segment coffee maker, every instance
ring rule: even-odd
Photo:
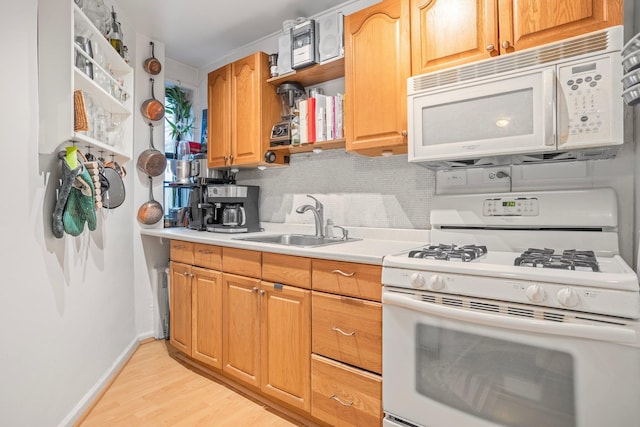
[[[281,97],[281,120],[273,126],[270,139],[270,146],[289,145],[292,143],[292,125],[297,109],[297,104],[299,100],[304,98],[306,93],[304,88],[301,84],[294,82],[286,82],[277,87],[276,93]]]
[[[203,221],[206,230],[210,232],[233,233],[251,232],[260,231],[259,216],[259,186],[247,186],[231,184],[211,184],[206,186],[206,192],[204,197],[205,203],[202,204],[204,215]]]
[[[201,231],[205,231],[206,229],[205,218],[207,201],[206,203],[207,185],[217,184],[234,183],[235,181],[224,178],[197,177],[189,188],[188,205],[189,209],[187,211],[188,227],[191,229]]]

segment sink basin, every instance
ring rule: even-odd
[[[269,235],[239,238],[233,238],[236,240],[251,241],[265,243],[269,243],[293,246],[306,247],[315,247],[350,242],[359,240],[361,239],[349,238],[345,240],[341,238],[321,237],[311,235],[293,234],[283,234],[279,235]]]

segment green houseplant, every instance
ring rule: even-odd
[[[165,118],[171,129],[170,135],[174,142],[174,151],[179,141],[190,135],[194,126],[193,117],[191,113],[192,105],[191,101],[187,92],[178,86],[170,86],[165,89],[165,104],[166,113]]]

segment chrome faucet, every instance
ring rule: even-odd
[[[315,237],[324,237],[323,225],[324,221],[323,214],[323,206],[321,202],[317,199],[310,195],[306,195],[315,201],[315,207],[311,205],[307,204],[300,206],[295,211],[300,214],[304,213],[309,210],[313,213],[315,221]]]

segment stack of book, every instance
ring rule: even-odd
[[[300,144],[307,144],[344,138],[344,115],[343,111],[344,95],[339,93],[336,95],[331,95],[317,94],[299,102],[299,113],[300,123],[299,127],[300,137]]]

